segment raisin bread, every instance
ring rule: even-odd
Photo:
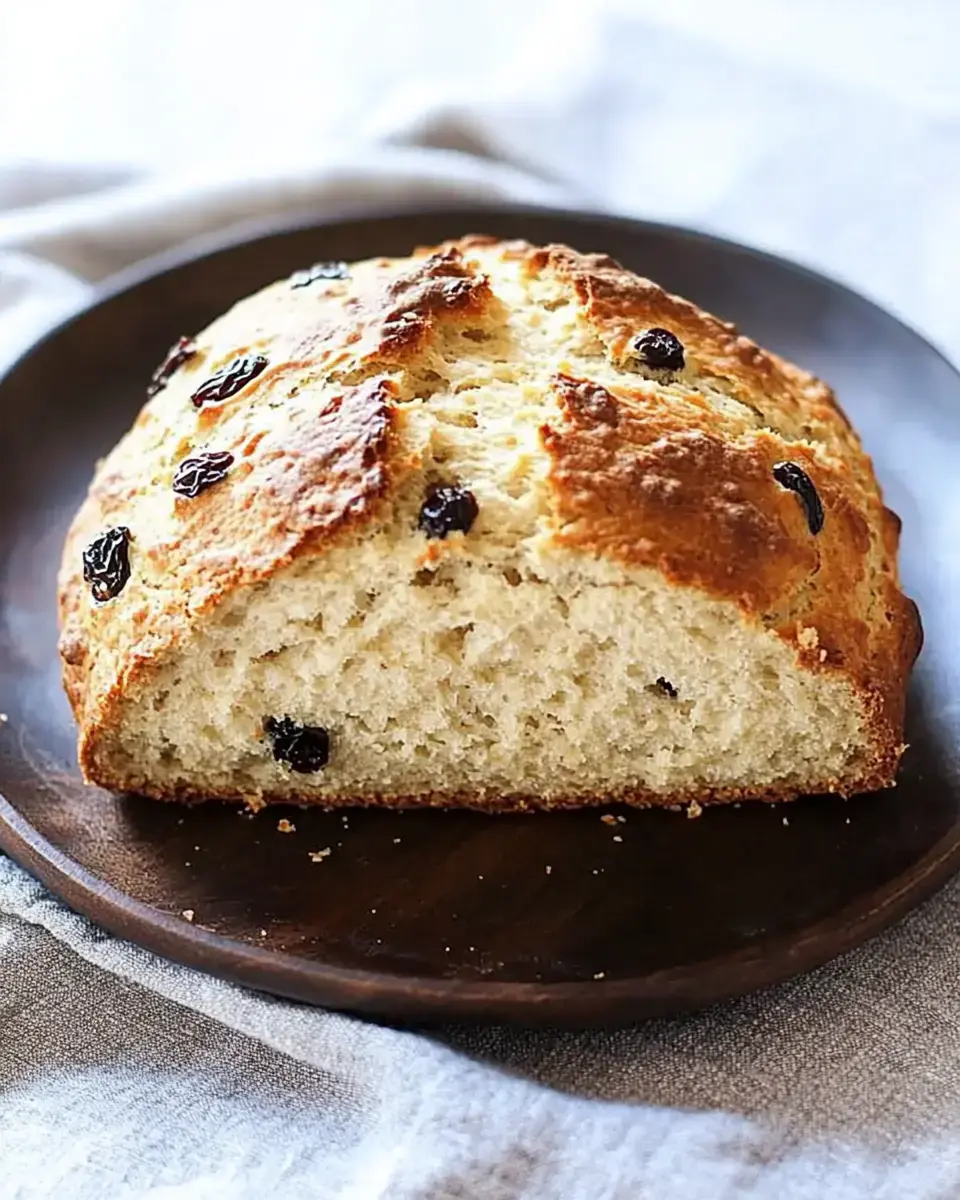
[[[906,680],[921,639],[916,609],[897,586],[898,519],[884,508],[870,462],[827,386],[702,311],[603,256],[473,236],[404,258],[319,264],[244,300],[199,335],[176,344],[149,384],[152,398],[98,472],[67,539],[60,584],[64,681],[78,721],[80,762],[88,780],[161,798],[517,808],[606,803],[668,804],[876,789],[892,784],[900,757]]]

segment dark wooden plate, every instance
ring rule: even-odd
[[[935,350],[896,320],[841,286],[784,262],[721,241],[624,220],[536,211],[455,210],[313,225],[273,233],[126,276],[99,301],[35,345],[0,384],[0,711],[8,714],[0,738],[0,846],[74,906],[118,934],[203,970],[300,1000],[395,1017],[506,1019],[579,1023],[618,1021],[688,1008],[784,979],[850,948],[905,913],[960,867],[960,638],[955,606],[960,592],[960,378]],[[60,688],[55,648],[54,580],[62,539],[98,456],[114,442],[139,408],[150,371],[177,334],[198,330],[239,296],[313,260],[397,253],[471,229],[602,250],[741,324],[747,332],[832,380],[874,457],[890,503],[904,517],[903,572],[923,614],[927,639],[911,692],[908,752],[898,790],[856,799],[810,798],[789,806],[748,805],[705,812],[698,821],[670,812],[631,812],[613,828],[591,813],[504,817],[457,813],[271,811],[249,819],[232,806],[181,808],[82,787],[74,765],[74,727]],[[296,833],[277,832],[281,815],[295,822]],[[315,864],[308,853],[328,847],[331,856]]]

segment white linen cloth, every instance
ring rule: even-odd
[[[955,64],[960,15],[950,0],[675,3],[418,5],[253,3],[220,4],[33,1],[0,9],[0,364],[116,269],[187,238],[258,217],[468,195],[602,207],[701,226],[788,254],[854,283],[960,357],[960,75]],[[806,978],[693,1017],[609,1033],[534,1033],[487,1027],[414,1034],[273,1000],[167,963],[96,930],[0,856],[0,1200],[336,1198],[340,1200],[653,1200],[929,1198],[960,1195],[960,942],[956,883],[895,930]]]

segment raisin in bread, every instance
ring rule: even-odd
[[[243,301],[195,338],[173,347],[133,428],[100,467],[66,542],[60,590],[65,684],[80,726],[79,759],[89,781],[164,798],[233,797],[328,804],[470,804],[495,809],[624,802],[655,804],[877,789],[892,784],[901,752],[905,684],[921,638],[916,609],[897,586],[898,519],[884,508],[870,462],[827,386],[697,308],[602,256],[473,236],[404,258],[314,266]]]

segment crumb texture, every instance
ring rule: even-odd
[[[470,237],[399,260],[373,259],[295,286],[286,279],[241,302],[207,329],[99,470],[67,540],[60,582],[63,677],[80,726],[80,761],[89,780],[169,798],[237,797],[334,803],[462,803],[497,808],[608,802],[665,803],[872,789],[892,783],[900,755],[906,675],[919,648],[919,619],[897,584],[898,520],[885,509],[869,461],[827,386],[702,311],[601,256]],[[127,527],[130,576],[119,595],[97,604],[81,574],[82,550],[105,529]],[[203,383],[244,354],[266,360],[258,374],[221,402],[195,404]],[[227,465],[199,495],[179,495],[171,486],[184,459],[214,453]],[[816,533],[800,496],[777,481],[785,461],[810,480],[824,514]],[[286,717],[285,738],[301,746],[300,727],[325,748],[291,768],[269,736]],[[669,347],[669,368],[644,358],[644,346]]]

